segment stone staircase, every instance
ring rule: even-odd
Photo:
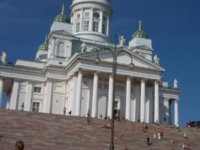
[[[16,141],[20,140],[24,141],[25,145],[25,150],[109,150],[110,134],[110,129],[101,128],[104,123],[111,123],[107,120],[92,119],[90,126],[87,123],[87,119],[82,117],[67,116],[57,115],[53,115],[38,113],[24,112],[16,111],[0,110],[0,150],[13,150]],[[176,129],[164,126],[151,124],[148,125],[149,129],[145,132],[143,132],[141,123],[123,122],[115,121],[115,150],[125,150],[126,147],[129,150],[182,150],[182,143],[190,143],[192,147],[192,150],[200,150],[200,129],[187,129],[187,132],[189,139],[184,139],[183,134],[183,128],[180,132]],[[159,131],[163,130],[165,135],[162,140],[153,140],[153,134],[154,130]],[[146,137],[149,136],[152,143],[149,147],[146,143]],[[172,138],[176,142],[174,143],[169,142]]]

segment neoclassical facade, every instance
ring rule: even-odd
[[[17,60],[15,64],[7,63],[5,53],[1,56],[0,71],[0,106],[2,106],[2,102],[6,100],[6,109],[17,110],[57,114],[63,114],[64,109],[67,116],[69,111],[73,116],[86,116],[88,112],[93,117],[112,117],[112,108],[113,104],[115,116],[135,122],[139,121],[163,123],[165,117],[167,123],[171,123],[174,117],[174,125],[179,123],[178,109],[179,97],[180,91],[177,84],[177,80],[174,80],[174,87],[169,87],[167,82],[162,80],[162,75],[166,70],[159,65],[159,59],[157,55],[153,56],[152,42],[147,33],[143,31],[141,21],[137,31],[135,31],[128,45],[125,45],[125,40],[123,36],[120,37],[119,44],[114,44],[110,42],[109,34],[110,20],[112,13],[112,8],[109,0],[74,0],[70,6],[71,14],[71,19],[65,15],[64,3],[61,12],[54,20],[49,33],[44,42],[39,47],[36,54],[35,60],[31,61],[23,60]],[[116,51],[117,64],[116,75],[113,79],[113,52]],[[113,90],[115,90],[114,103],[112,102],[113,98]],[[131,70],[129,64],[133,64]],[[96,62],[97,58],[101,61]],[[174,111],[171,110],[173,105]]]

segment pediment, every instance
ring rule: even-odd
[[[122,50],[127,52],[120,52],[117,57],[117,64],[120,65],[129,65],[131,62],[132,59],[133,64],[138,68],[148,69],[155,70],[163,72],[164,70],[164,68],[163,68],[158,65],[157,65],[150,61],[135,53],[128,50]],[[106,50],[102,52],[99,52],[99,57],[101,60],[102,61],[100,62],[111,63],[113,62],[113,58],[112,53]],[[93,53],[92,56],[89,52],[88,54],[83,55],[83,57],[89,57],[93,59],[97,56],[97,53]],[[118,51],[120,51],[119,49]]]

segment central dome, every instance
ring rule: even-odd
[[[79,3],[86,3],[84,2],[93,3],[102,3],[106,5],[111,6],[110,1],[111,0],[73,0],[72,5],[75,5]]]

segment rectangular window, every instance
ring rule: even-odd
[[[41,87],[34,87],[34,92],[37,93],[41,93]]]
[[[76,25],[76,32],[79,32],[80,30],[80,22],[77,22]]]
[[[32,108],[32,112],[39,112],[39,108],[40,104],[39,102],[33,102]]]
[[[80,14],[77,14],[77,19],[80,19]]]
[[[83,31],[89,31],[89,21],[84,21],[83,24]]]
[[[103,23],[102,28],[102,33],[105,34],[106,34],[106,27]]]
[[[118,109],[118,101],[115,101],[114,104],[114,108],[117,109]]]
[[[93,24],[93,30],[94,32],[98,32],[98,24],[100,24],[96,21],[94,21]]]
[[[87,18],[89,17],[89,12],[86,12],[84,16]]]

